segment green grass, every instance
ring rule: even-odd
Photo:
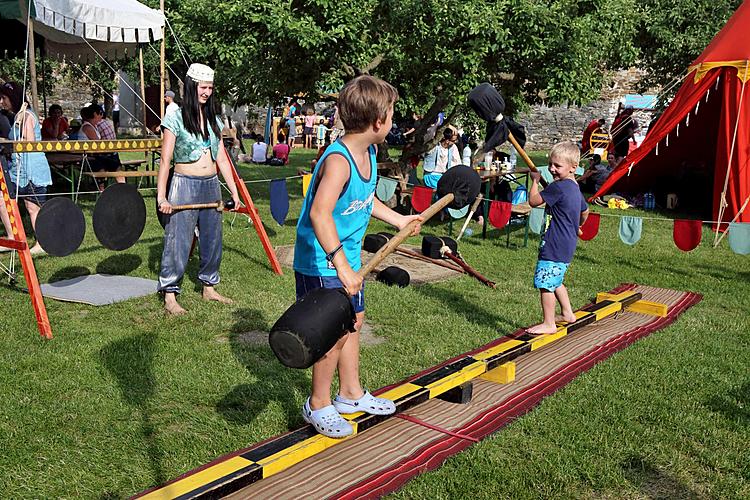
[[[255,232],[242,217],[226,216],[221,292],[236,299],[235,307],[201,302],[196,282],[197,260],[191,260],[181,301],[190,313],[182,318],[167,318],[156,295],[101,308],[46,300],[55,338],[51,342],[39,339],[29,296],[16,288],[1,286],[0,353],[0,491],[3,497],[122,498],[160,483],[224,454],[303,424],[298,411],[309,389],[310,372],[282,368],[267,346],[244,343],[239,334],[253,330],[266,331],[294,299],[293,273],[287,269],[281,278],[272,273]],[[599,237],[580,244],[567,280],[574,306],[584,306],[595,294],[625,281],[703,293],[705,299],[673,324],[599,364],[507,428],[410,483],[394,498],[746,498],[750,497],[750,318],[750,274],[747,257],[732,254],[725,242],[716,250],[707,243],[713,234],[706,229],[702,246],[690,253],[681,252],[671,243],[672,224],[645,220],[642,240],[633,248],[622,244],[617,235],[617,218],[603,217]],[[386,342],[362,348],[362,375],[365,386],[377,389],[539,319],[538,295],[530,285],[537,239],[523,249],[521,230],[512,233],[510,249],[496,229],[484,242],[476,234],[462,241],[461,251],[469,262],[500,285],[493,291],[466,277],[436,284],[393,290],[374,282],[367,285],[367,319]],[[98,271],[156,279],[161,251],[161,229],[154,215],[153,192],[147,192],[148,224],[139,244],[121,253],[106,251],[95,240],[90,221],[93,199],[82,201],[89,229],[81,249],[67,258],[42,257],[35,260],[41,282]],[[292,244],[301,201],[301,181],[289,180],[290,218],[282,228],[270,218],[267,183],[248,185],[274,246]],[[307,165],[313,153],[295,150],[291,167],[241,166],[246,180],[295,175],[297,167]],[[423,233],[446,235],[447,224],[430,223]],[[371,231],[387,229],[382,223],[372,223]]]

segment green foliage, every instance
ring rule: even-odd
[[[742,2],[738,0],[645,0],[638,5],[642,19],[637,38],[637,45],[642,57],[642,61],[647,71],[647,79],[644,83],[651,85],[669,83],[673,78],[683,76],[691,62],[697,58]]]

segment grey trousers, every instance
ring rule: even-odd
[[[177,211],[168,216],[165,228],[163,251],[158,286],[159,292],[181,293],[180,285],[189,259],[196,224],[199,228],[200,264],[198,278],[204,285],[213,286],[219,283],[219,270],[222,254],[222,213],[213,208],[206,209],[193,209]],[[168,200],[171,205],[178,205],[200,203],[209,203],[219,201],[221,195],[219,182],[217,176],[205,177],[188,176],[174,173],[169,191]]]

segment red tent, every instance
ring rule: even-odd
[[[750,89],[745,88],[750,75],[750,44],[747,37],[750,32],[750,0],[745,0],[723,28],[688,69],[688,74],[673,100],[649,131],[641,146],[630,153],[613,172],[594,197],[611,192],[634,193],[653,191],[662,203],[668,193],[677,193],[681,207],[696,207],[713,220],[750,222],[750,113]]]

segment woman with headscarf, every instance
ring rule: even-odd
[[[232,173],[232,166],[225,151],[221,137],[222,121],[216,112],[214,97],[214,71],[206,65],[196,63],[189,67],[185,80],[185,91],[182,109],[177,112],[166,115],[162,123],[163,133],[162,151],[157,183],[157,199],[159,211],[168,215],[165,229],[164,244],[158,290],[164,294],[165,310],[171,314],[182,314],[186,312],[178,303],[176,299],[189,257],[196,225],[199,229],[200,264],[198,279],[203,285],[203,299],[232,304],[230,299],[219,294],[214,288],[219,282],[219,269],[222,253],[222,213],[213,208],[173,211],[173,206],[178,205],[216,202],[221,198],[220,186],[217,174],[217,168],[222,174],[236,207],[239,207],[239,197]],[[174,171],[168,192],[167,187],[172,159],[174,162]]]

